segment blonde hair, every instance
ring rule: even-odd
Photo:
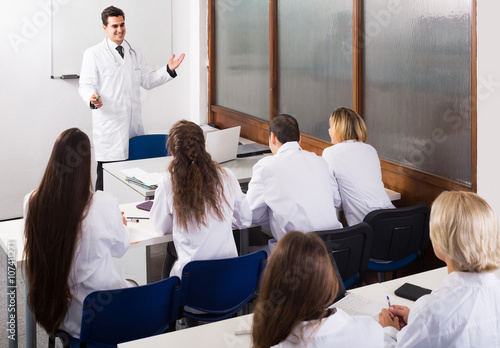
[[[500,267],[500,243],[499,226],[495,214],[487,202],[476,194],[469,192],[450,191],[442,193],[433,203],[430,218],[430,237],[435,249],[444,256],[451,258],[453,268],[457,271],[477,272],[476,273],[493,271]]]
[[[333,131],[334,131],[335,137],[338,142],[342,142],[348,140],[356,140],[362,142],[366,142],[367,136],[367,129],[364,120],[353,110],[349,108],[343,107],[339,107],[334,110],[330,117],[329,124]]]

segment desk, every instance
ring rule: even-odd
[[[111,163],[103,164],[104,190],[111,193],[118,199],[120,204],[135,202],[154,199],[154,189],[147,189],[132,183],[125,181],[125,175],[120,170],[135,168],[139,168],[149,173],[165,173],[168,165],[173,157],[160,157],[156,158]],[[261,159],[268,155],[267,154],[240,158],[220,164],[222,168],[227,168],[233,172],[240,184],[249,182],[251,178],[253,166]],[[386,192],[392,202],[401,199],[401,193],[385,188]]]
[[[132,348],[147,347],[151,348],[170,347],[203,347],[207,348],[238,347],[251,347],[251,338],[249,334],[241,335],[235,335],[235,331],[248,330],[251,328],[252,318],[252,314],[247,315],[218,322],[151,337],[126,343],[119,344],[118,348]],[[441,268],[381,283],[374,284],[352,290],[351,292],[360,294],[372,300],[386,304],[386,296],[389,295],[393,304],[405,305],[411,308],[415,302],[398,297],[394,294],[394,290],[405,282],[409,282],[434,290],[447,273],[447,269]],[[500,271],[496,271],[496,275],[500,278]]]
[[[150,275],[150,250],[149,246],[173,241],[172,234],[162,234],[155,231],[151,222],[149,219],[140,219],[139,222],[128,221],[128,226],[130,234],[130,238],[131,246],[127,252],[119,259],[113,258],[114,262],[117,266],[121,273],[125,278],[135,280],[140,286],[151,282]],[[124,216],[143,217],[149,217],[149,212],[136,208],[137,203],[120,204],[121,211],[124,212]]]
[[[120,204],[154,199],[154,189],[147,189],[125,181],[125,175],[120,170],[135,168],[139,168],[149,173],[162,173],[166,172],[168,165],[173,157],[159,157],[147,159],[109,163],[103,165],[104,190],[113,194],[118,199]],[[261,159],[268,155],[253,156],[240,158],[220,164],[222,168],[227,168],[233,172],[240,184],[249,182],[251,178],[253,166]]]

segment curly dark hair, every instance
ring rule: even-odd
[[[206,225],[207,212],[222,221],[223,218],[223,204],[229,205],[225,197],[223,183],[220,176],[227,175],[217,162],[213,161],[205,148],[205,141],[202,129],[193,122],[182,120],[173,125],[169,133],[168,142],[169,148],[174,158],[168,168],[171,175],[173,190],[173,204],[178,224],[187,230],[191,223],[197,226]]]

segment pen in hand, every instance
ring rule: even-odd
[[[387,302],[389,309],[391,306],[390,300],[388,294],[387,297]]]

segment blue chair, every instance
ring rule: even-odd
[[[168,151],[166,147],[166,143],[168,138],[168,134],[148,134],[134,137],[129,140],[129,155],[128,160],[134,160],[150,158],[159,157],[163,157],[168,155]]]
[[[259,284],[262,273],[267,263],[267,253],[262,250],[254,253],[233,258],[212,260],[192,261],[185,265],[182,273],[180,306],[184,306],[183,315],[192,319],[211,322],[228,318],[234,315],[248,303],[254,297]],[[204,312],[204,314],[196,314],[186,311],[186,306],[196,310]]]
[[[360,284],[364,277],[364,274],[368,268],[368,264],[373,238],[373,232],[368,224],[363,222],[356,225],[339,229],[324,231],[319,231],[315,232],[324,242],[329,254],[333,257],[343,281],[346,289],[355,284]]]
[[[180,279],[175,276],[157,282],[141,286],[121,289],[95,291],[86,296],[83,306],[80,340],[74,339],[62,330],[55,335],[62,339],[63,343],[68,341],[70,347],[117,347],[117,344],[163,333],[174,325],[178,315],[180,294]],[[54,347],[55,337],[49,337],[49,347]]]
[[[370,212],[363,220],[373,229],[373,241],[368,269],[373,270],[378,272],[378,277],[380,282],[385,281],[385,272],[392,271],[394,279],[397,274],[397,270],[406,266],[416,259],[419,259],[421,272],[423,269],[423,256],[430,240],[429,235],[429,223],[430,207],[426,204],[420,204],[415,206],[395,209],[383,209]]]

